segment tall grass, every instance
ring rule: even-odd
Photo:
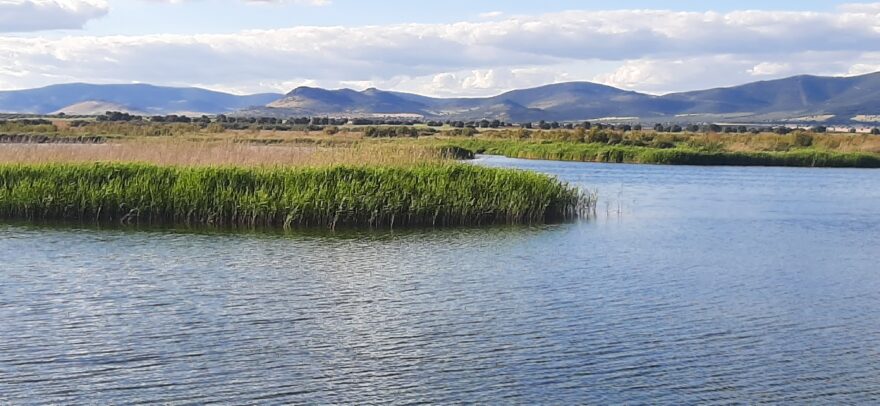
[[[409,166],[430,163],[441,163],[460,158],[466,158],[469,151],[450,147],[391,143],[358,143],[325,146],[319,143],[283,143],[279,144],[258,142],[252,143],[234,139],[207,140],[201,139],[170,139],[166,138],[150,139],[139,138],[128,140],[117,140],[103,144],[36,144],[32,143],[0,144],[0,163],[12,163],[31,164],[56,163],[113,162],[126,163],[135,162],[165,165],[200,166],[293,166],[300,167],[311,166],[354,165]]]
[[[637,146],[657,148],[685,147],[702,151],[753,152],[777,152],[788,151],[810,147],[831,152],[847,152],[880,153],[880,137],[867,134],[833,133],[817,133],[800,130],[785,134],[780,134],[765,132],[756,134],[748,133],[699,133],[685,132],[671,133],[651,131],[624,131],[606,129],[600,130],[594,128],[588,131],[582,129],[570,130],[524,130],[526,129],[488,131],[481,133],[480,137],[499,140],[510,140],[554,143],[605,144],[611,146]]]
[[[0,164],[0,217],[9,219],[103,221],[127,223],[265,227],[334,227],[345,226],[375,227],[476,225],[494,223],[535,223],[561,220],[576,216],[595,202],[583,194],[552,177],[536,173],[459,164],[437,164],[403,167],[363,167],[343,166],[307,168],[252,168],[160,166],[141,164],[98,163],[94,164]]]
[[[880,168],[880,154],[861,152],[838,152],[812,148],[793,149],[786,151],[765,152],[761,151],[729,151],[721,149],[700,149],[683,146],[671,148],[660,148],[592,143],[513,141],[509,140],[450,140],[443,142],[479,153],[502,155],[515,158],[599,162],[659,164],[692,165],[778,166],[815,167],[851,167]]]

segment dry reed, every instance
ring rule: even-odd
[[[192,166],[235,166],[258,167],[278,166],[291,167],[316,167],[336,165],[377,166],[409,166],[418,164],[448,162],[448,158],[440,149],[425,145],[373,143],[330,147],[315,145],[291,144],[266,145],[237,142],[233,140],[216,140],[212,141],[177,139],[145,139],[141,138],[105,144],[0,144],[0,163],[30,164],[104,162],[133,162],[163,165]]]

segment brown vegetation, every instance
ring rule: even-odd
[[[313,167],[334,165],[383,166],[406,166],[447,161],[445,154],[439,149],[426,146],[407,144],[369,143],[330,147],[315,144],[287,143],[277,144],[245,143],[228,140],[203,141],[171,138],[135,139],[103,144],[0,144],[0,163],[26,163],[135,162],[163,165],[204,166],[278,166]]]

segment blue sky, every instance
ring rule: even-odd
[[[484,96],[518,88],[568,81],[589,81],[656,94],[738,84],[799,74],[854,75],[880,71],[880,1],[614,1],[510,1],[450,0],[426,2],[409,1],[305,0],[0,0],[0,90],[28,88],[68,82],[115,83],[149,83],[174,86],[195,86],[238,93],[285,92],[302,85],[361,89],[373,87],[439,96]]]
[[[764,10],[823,11],[834,10],[839,4],[854,3],[859,1],[812,0],[792,1],[655,1],[557,1],[479,1],[469,0],[419,1],[393,0],[381,1],[335,0],[324,6],[312,6],[304,4],[251,4],[235,0],[203,0],[172,3],[144,0],[113,0],[108,17],[89,22],[87,32],[104,35],[121,34],[186,33],[225,33],[248,29],[282,28],[299,25],[365,25],[407,23],[447,23],[479,19],[480,14],[500,11],[510,15],[524,14],[530,15],[571,10],[648,9],[663,9],[687,11],[723,11],[754,9]]]

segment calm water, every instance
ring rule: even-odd
[[[598,190],[604,202],[595,221],[541,227],[330,235],[223,234],[0,225],[0,404],[63,403],[79,404],[188,403],[553,403],[877,403],[880,392],[880,171],[765,168],[713,168],[566,163],[485,158],[481,164],[521,167],[551,173]]]

